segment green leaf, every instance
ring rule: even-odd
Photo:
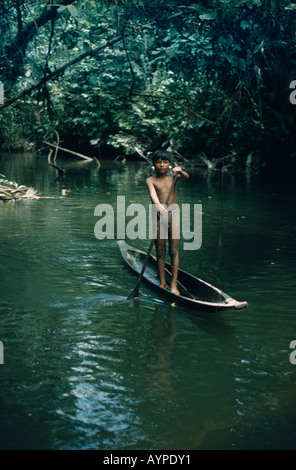
[[[84,41],[83,44],[83,48],[85,52],[91,52],[92,48],[90,44],[88,42]]]
[[[202,20],[213,20],[217,19],[217,13],[215,12],[211,12],[213,13],[206,13],[199,15],[199,18]]]
[[[246,64],[245,60],[234,55],[235,54],[231,55],[224,53],[224,57],[235,67],[243,71],[247,70],[246,69]]]
[[[66,10],[67,8],[67,6],[60,6],[57,11],[59,12],[57,13],[60,13]]]
[[[73,5],[68,5],[67,8],[71,16],[76,17],[78,17],[79,14],[77,8]]]
[[[262,44],[258,44],[257,47],[256,45],[253,51],[253,54],[255,54],[261,50],[262,46]]]
[[[165,51],[168,56],[171,57],[171,58],[176,56],[177,55],[175,51],[174,50],[170,48],[166,48],[166,49]]]

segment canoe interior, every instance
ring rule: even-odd
[[[247,307],[248,303],[247,301],[240,302],[234,299],[219,289],[204,281],[180,269],[178,275],[178,280],[184,287],[178,285],[180,295],[173,294],[169,288],[165,289],[159,286],[159,280],[157,262],[151,255],[147,262],[146,268],[143,277],[153,287],[178,303],[182,303],[197,310],[210,313],[215,313],[230,309],[241,309]],[[137,274],[141,272],[143,264],[146,258],[146,253],[136,249],[126,243],[122,239],[116,242],[120,249],[122,257],[130,268]],[[171,274],[166,273],[168,287],[170,287]],[[170,266],[166,264],[167,269],[170,270]]]
[[[178,277],[179,282],[188,290],[182,289],[181,285],[177,285],[181,295],[185,297],[192,298],[188,292],[194,295],[195,299],[204,302],[220,303],[225,301],[229,296],[203,281],[191,275],[180,269],[179,268]],[[125,255],[126,260],[130,267],[138,273],[140,273],[146,255],[143,253],[137,250],[126,248]],[[151,256],[147,263],[147,265],[143,277],[156,286],[158,286],[159,282],[157,263]],[[171,276],[166,272],[167,283],[170,287]],[[170,271],[170,265],[166,264],[167,269]]]

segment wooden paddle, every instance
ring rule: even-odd
[[[154,239],[152,239],[145,258],[141,271],[138,277],[136,285],[132,292],[131,292],[127,298],[127,300],[129,300],[140,297],[139,296],[139,287],[143,277],[144,272],[146,268],[146,266],[150,257],[154,242]],[[174,179],[165,204],[167,207],[172,192],[178,177],[178,175],[175,175]],[[159,229],[160,221],[158,221],[157,230]]]

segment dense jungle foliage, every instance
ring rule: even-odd
[[[295,97],[296,63],[295,45],[296,5],[288,0],[217,0],[201,1],[121,0],[60,1],[0,0],[1,51],[0,56],[0,117],[1,121],[0,144],[3,149],[15,150],[42,147],[44,140],[55,141],[56,130],[64,145],[98,157],[134,156],[145,155],[159,147],[170,148],[178,155],[194,164],[203,163],[210,167],[241,170],[248,164],[255,171],[291,173],[296,161],[296,101]]]

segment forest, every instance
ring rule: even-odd
[[[171,149],[177,159],[189,165],[200,165],[210,169],[240,172],[247,168],[257,174],[291,176],[296,168],[296,48],[296,4],[288,0],[211,0],[207,1],[119,0],[50,0],[37,2],[32,0],[0,0],[1,51],[0,56],[0,146],[2,151],[44,151],[46,141],[54,142],[58,134],[62,146],[99,158],[149,159],[150,153],[159,148]]]

